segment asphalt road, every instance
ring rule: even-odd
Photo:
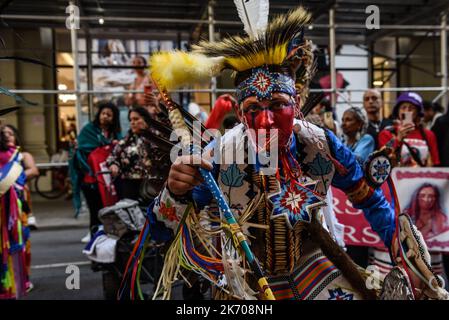
[[[69,228],[65,229],[36,230],[31,232],[31,246],[32,258],[31,281],[34,287],[24,299],[29,300],[94,300],[103,299],[102,280],[101,272],[94,272],[91,270],[90,263],[82,253],[84,246],[80,240],[86,234],[87,230],[83,228]],[[65,273],[68,265],[76,265],[79,269],[79,289],[68,289],[66,286],[67,277],[73,275],[73,271],[69,273]],[[73,284],[75,282],[68,280],[69,284]]]
[[[31,251],[32,255],[31,278],[34,287],[23,300],[104,300],[103,288],[102,272],[94,272],[91,268],[91,263],[82,252],[85,245],[79,240],[86,235],[87,229],[78,227],[64,227],[64,229],[59,229],[49,228],[36,230],[31,232]],[[69,271],[74,265],[79,268],[79,289],[74,288],[72,289],[67,288],[66,283],[72,284],[73,271]],[[182,287],[180,283],[176,283],[172,292],[172,299],[178,300],[182,300]],[[141,287],[147,292],[152,292],[152,286],[148,284]]]

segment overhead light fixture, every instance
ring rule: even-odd
[[[373,81],[373,85],[376,86],[381,86],[385,83],[384,82],[380,80],[375,80],[377,81]]]
[[[77,98],[75,94],[59,94],[58,97],[58,99],[62,101],[63,103],[67,103],[69,101],[75,101]]]
[[[104,23],[104,19],[103,18],[99,18],[99,20],[98,21],[100,25],[103,25]]]
[[[313,28],[313,25],[309,25],[308,28],[309,30],[313,30],[314,26]]]

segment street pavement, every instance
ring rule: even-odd
[[[31,281],[34,287],[24,299],[29,300],[80,300],[103,299],[102,280],[101,272],[92,272],[91,263],[82,252],[85,245],[80,240],[87,234],[89,221],[87,211],[84,207],[78,218],[74,218],[74,212],[71,201],[63,198],[52,200],[43,199],[36,194],[32,194],[32,209],[37,221],[38,230],[31,230]],[[67,289],[66,284],[67,277],[73,275],[72,266],[67,270],[68,265],[76,265],[79,269],[79,289]],[[69,279],[69,288],[74,282]]]
[[[82,252],[85,245],[80,241],[88,233],[89,217],[86,207],[82,210],[78,218],[75,218],[71,201],[63,199],[49,200],[41,198],[33,193],[32,198],[32,210],[37,222],[38,230],[31,230],[31,281],[34,287],[23,300],[104,300],[102,275],[101,271],[94,272],[91,268],[91,263]],[[79,288],[73,288],[73,272],[75,268],[79,268]],[[177,284],[173,289],[173,299],[182,299],[181,285]],[[148,292],[152,292],[152,286],[144,286],[148,288]],[[67,288],[66,281],[69,285]]]
[[[31,281],[34,287],[24,299],[27,300],[94,300],[103,299],[102,282],[101,272],[94,272],[91,270],[90,263],[86,257],[81,253],[84,246],[80,240],[86,233],[86,229],[70,227],[67,228],[32,231],[31,236],[32,267],[31,268]],[[67,278],[73,274],[69,266],[69,273],[65,273],[68,265],[76,265],[79,269],[79,289],[76,288],[68,289],[66,285]],[[69,288],[74,283],[69,277]]]

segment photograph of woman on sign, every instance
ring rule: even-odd
[[[410,217],[414,220],[415,224],[422,234],[425,239],[435,236],[445,231],[449,230],[449,220],[440,203],[440,190],[434,185],[427,183],[417,189],[412,198],[410,205],[404,211],[410,215]]]

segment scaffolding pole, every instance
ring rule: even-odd
[[[447,23],[447,12],[444,12],[441,16],[441,35],[440,33],[441,39],[440,38],[441,46],[441,81],[441,85],[444,89],[443,90],[441,101],[443,108],[447,108],[448,101],[447,92],[448,79],[447,58],[447,29],[446,31]]]
[[[87,30],[86,41],[86,47],[87,55],[86,53],[87,63],[87,84],[88,90],[93,90],[93,78],[92,57],[92,40],[90,35],[89,30]],[[94,120],[95,114],[93,106],[93,95],[88,94],[88,106],[89,118],[92,122]]]
[[[95,16],[87,16],[79,17],[80,21],[97,22],[101,18],[105,19],[105,21],[118,22],[165,23],[198,24],[208,24],[210,20],[194,19],[159,18],[127,17],[111,17],[99,16]],[[4,20],[15,20],[38,21],[48,21],[52,22],[57,21],[65,22],[68,16],[54,16],[32,15],[6,14],[1,14],[0,18]],[[439,30],[442,25],[387,25],[382,24],[382,29],[415,31],[422,30]],[[366,26],[364,24],[338,23],[333,26],[338,29],[362,29],[366,30]],[[240,26],[242,25],[241,21],[236,21],[214,20],[214,25],[219,25]],[[313,24],[313,29],[326,29],[330,27],[328,24]],[[448,30],[449,26],[446,26],[446,30]]]
[[[408,91],[435,92],[444,90],[444,87],[439,86],[437,87],[401,87],[379,88],[375,88],[376,90],[384,92],[404,92]],[[55,90],[33,89],[10,89],[9,91],[16,94],[76,94],[77,91],[73,90]],[[79,94],[116,94],[139,93],[144,93],[144,91],[142,90],[78,90]],[[180,89],[178,90],[170,90],[174,93],[210,93],[212,89]],[[348,89],[344,88],[334,90],[337,92],[363,92],[373,87],[364,87],[362,88],[352,88]],[[236,88],[222,88],[214,90],[218,93],[229,92],[235,92]],[[309,92],[316,92],[331,93],[333,89],[310,89]],[[449,90],[448,86],[445,90]],[[159,93],[156,90],[155,93]]]
[[[331,87],[331,106],[334,108],[336,105],[337,98],[336,93],[337,86],[336,83],[336,75],[335,56],[336,52],[335,33],[335,10],[332,6],[329,10],[329,55],[330,65]]]
[[[209,35],[209,41],[214,43],[215,39],[215,32],[214,11],[214,2],[215,1],[211,0],[208,3],[208,13]],[[217,86],[217,81],[216,77],[212,77],[210,84],[211,84],[211,96],[210,94],[211,106],[210,105],[211,111],[215,103],[217,94],[216,92]]]
[[[74,77],[73,81],[74,85],[74,92],[76,97],[75,101],[76,113],[76,122],[77,132],[79,133],[81,129],[81,102],[80,87],[79,64],[79,56],[77,32],[76,24],[73,26],[74,21],[73,21],[70,29],[72,53],[73,59],[74,60],[73,67],[73,73]],[[73,2],[69,2],[71,6],[74,6]]]

